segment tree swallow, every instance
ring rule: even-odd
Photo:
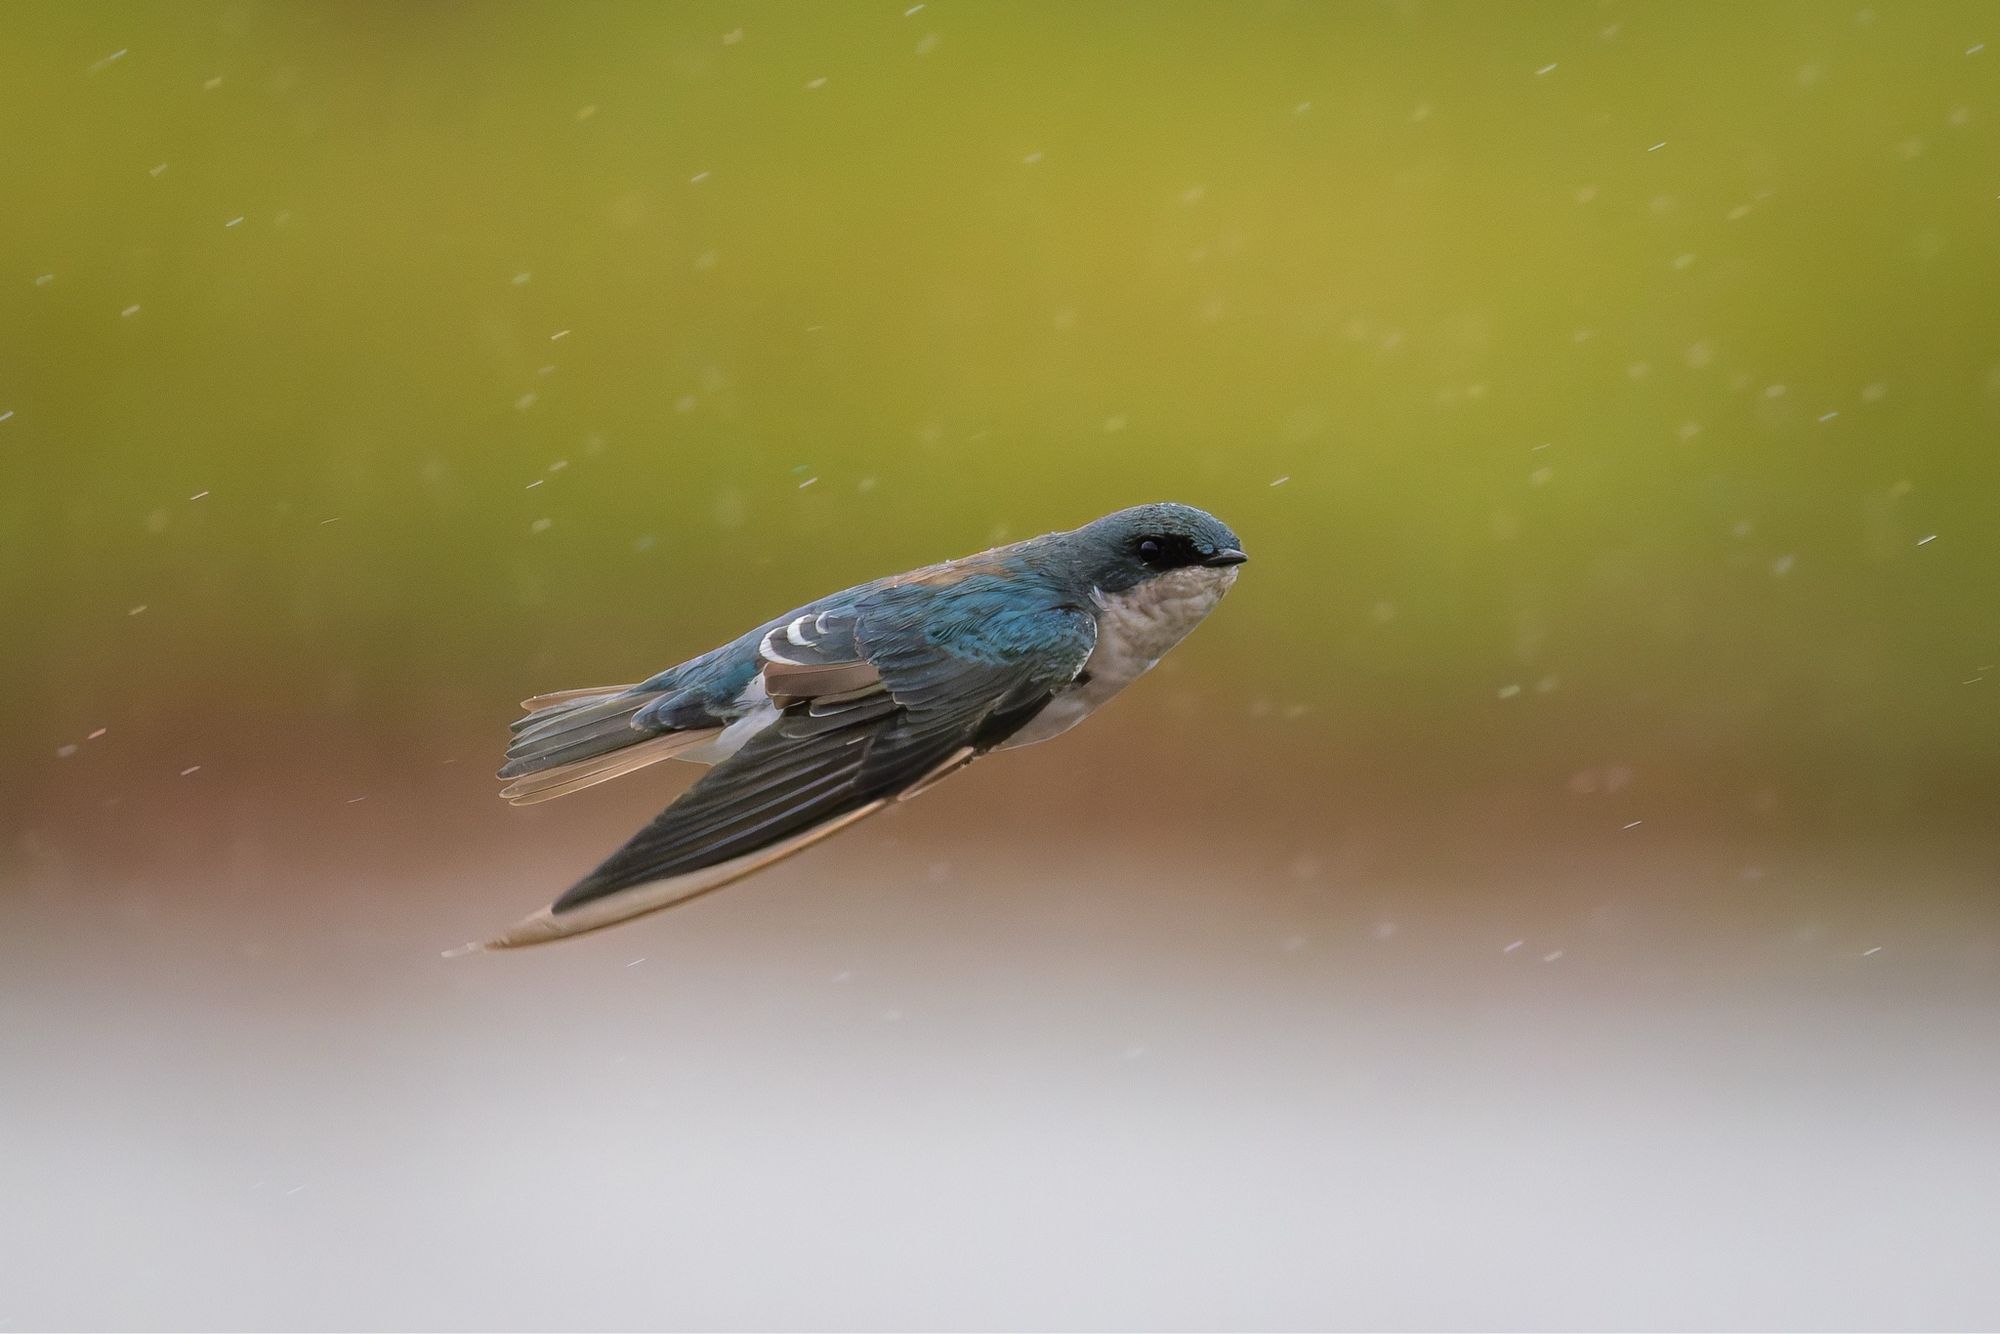
[[[527,699],[499,778],[511,780],[501,795],[520,805],[569,794],[671,757],[715,766],[641,831],[553,903],[483,947],[514,948],[586,932],[692,899],[755,872],[935,783],[990,750],[1040,742],[1068,730],[1149,669],[1214,609],[1247,558],[1236,536],[1213,516],[1193,507],[1161,503],[1121,510],[1072,531],[1053,533],[840,591],[757,627],[735,641],[632,685],[563,691]]]

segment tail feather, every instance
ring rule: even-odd
[[[613,686],[577,688],[535,695],[521,702],[521,706],[529,715],[545,711],[557,706],[593,697],[611,695],[634,689],[632,685],[617,685]],[[534,720],[524,717],[513,726],[518,728]]]
[[[713,731],[660,733],[627,746],[592,757],[539,770],[516,779],[502,790],[501,796],[516,805],[527,805],[555,799],[664,760],[709,740]]]
[[[659,733],[660,729],[635,727],[633,716],[643,702],[628,709],[593,718],[580,719],[572,725],[555,731],[522,735],[511,744],[499,776],[509,778],[591,757],[604,752],[635,744]]]
[[[529,713],[510,725],[514,744],[535,737],[570,730],[580,725],[614,716],[628,716],[658,696],[651,692],[640,692],[630,687],[621,687],[609,692],[588,694]]]
[[[706,731],[679,731],[635,724],[637,714],[663,693],[619,686],[535,696],[524,704],[531,711],[513,725],[515,733],[498,777],[513,780],[501,795],[520,805],[552,799],[649,765],[700,743],[713,733]]]

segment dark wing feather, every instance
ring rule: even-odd
[[[493,946],[528,944],[585,931],[694,897],[768,865],[923,787],[1005,739],[1075,677],[1095,643],[1095,622],[1072,608],[1046,608],[973,622],[940,642],[886,616],[879,635],[855,613],[804,619],[770,633],[764,651],[770,693],[786,702],[777,719],[709,773],[546,911],[521,923]],[[812,695],[801,670],[840,690]]]
[[[794,706],[735,755],[714,768],[600,866],[560,898],[554,908],[559,913],[631,885],[690,872],[723,862],[845,813],[875,795],[859,781],[874,733],[897,708],[889,694],[878,691],[867,705],[825,717],[814,717],[808,708]]]

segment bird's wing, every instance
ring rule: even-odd
[[[778,708],[795,699],[865,689],[879,684],[880,676],[855,647],[856,608],[872,594],[890,601],[930,593],[998,572],[989,552],[837,593],[747,636],[633,685],[558,691],[524,700],[525,716],[516,721],[499,778],[509,781],[500,795],[516,805],[534,804],[579,791],[671,757],[705,763],[732,753],[744,733],[762,728]]]
[[[489,944],[491,948],[526,945],[594,929],[709,892],[804,848],[953,771],[1010,735],[1077,676],[1096,641],[1093,617],[1071,607],[986,611],[926,622],[910,599],[891,597],[870,608],[798,618],[769,632],[760,648],[774,719],[551,906]]]

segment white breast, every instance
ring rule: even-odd
[[[1071,728],[1152,667],[1210,613],[1236,580],[1237,569],[1233,567],[1187,567],[1169,572],[1124,593],[1099,596],[1097,643],[1077,684],[1058,695],[1002,748],[1024,745],[1051,738]]]

